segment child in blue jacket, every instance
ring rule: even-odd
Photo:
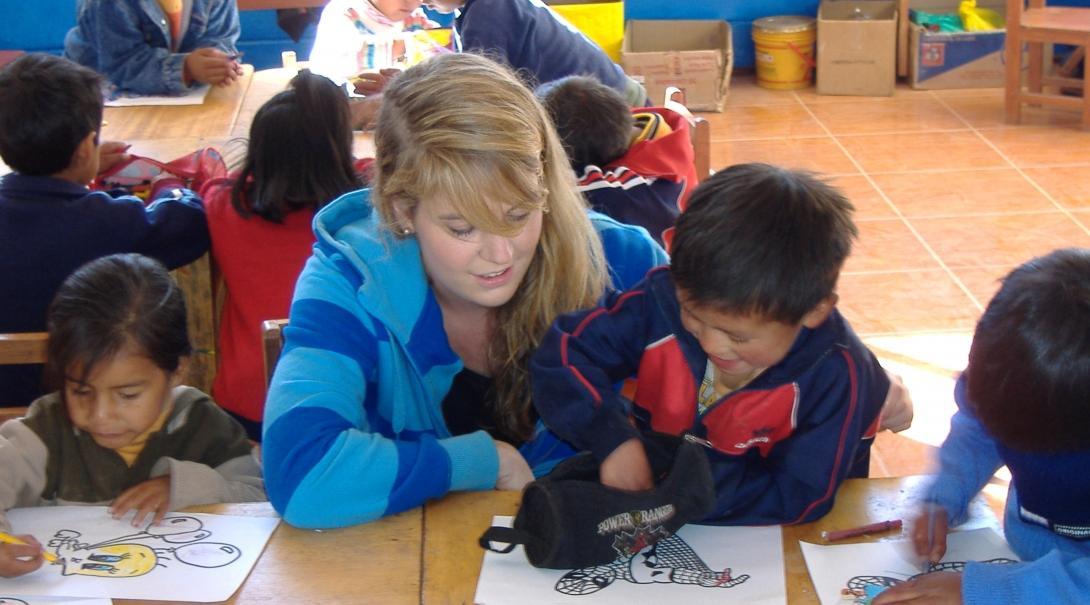
[[[1090,249],[1063,249],[1027,262],[1009,274],[977,324],[966,370],[954,388],[958,409],[952,420],[950,432],[939,453],[940,468],[911,531],[918,554],[934,562],[945,554],[947,529],[965,520],[969,503],[1001,466],[1007,465],[1012,477],[1006,501],[1004,532],[1010,545],[1023,562],[1011,565],[967,564],[963,573],[931,573],[880,594],[874,605],[897,603],[1000,603],[1011,605],[1085,603],[1090,586],[1090,325]]]
[[[60,57],[37,53],[24,55],[0,71],[0,157],[15,171],[0,178],[0,319],[0,332],[33,332],[46,330],[46,309],[63,280],[78,267],[95,258],[119,252],[136,252],[153,257],[173,269],[198,259],[210,246],[203,204],[192,191],[180,188],[178,179],[160,180],[154,185],[147,207],[141,199],[88,190],[88,185],[100,172],[126,158],[124,144],[99,141],[103,110],[100,76],[91,70]],[[44,393],[39,365],[0,366],[0,406],[25,406]]]
[[[836,309],[836,280],[856,234],[849,202],[831,187],[806,174],[762,164],[742,164],[725,169],[698,186],[677,223],[669,266],[653,270],[641,284],[613,296],[600,308],[559,317],[531,361],[534,402],[546,425],[562,438],[598,456],[602,484],[625,490],[647,490],[654,483],[640,436],[641,430],[680,434],[707,447],[717,493],[717,506],[706,522],[726,524],[773,524],[808,522],[823,516],[832,506],[835,493],[843,478],[867,476],[871,445],[891,383],[883,369]],[[632,402],[612,390],[609,385],[634,373],[638,378]]]
[[[241,73],[236,46],[240,31],[236,0],[80,0],[77,11],[77,25],[66,35],[64,56],[103,74],[120,90],[147,95],[180,94],[194,84],[222,85],[232,83]]]

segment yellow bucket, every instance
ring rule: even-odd
[[[758,85],[772,89],[795,89],[808,87],[812,84],[814,66],[815,24],[814,18],[788,15],[767,17],[755,20],[752,25],[752,36],[755,46],[755,59]]]

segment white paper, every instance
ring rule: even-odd
[[[89,599],[58,597],[60,598],[40,597],[16,597],[0,596],[0,605],[104,605],[112,605],[112,600],[96,598]]]
[[[842,598],[842,589],[866,590],[867,585],[888,587],[903,582],[911,577],[926,572],[915,555],[910,540],[883,541],[883,542],[840,545],[820,545],[799,541],[809,573],[823,605],[844,605],[852,601]],[[1003,539],[993,529],[984,528],[975,530],[954,532],[948,535],[948,549],[941,563],[935,565],[933,571],[959,571],[967,561],[991,561],[997,564],[1018,560]]]
[[[279,521],[276,517],[252,517],[171,512],[159,525],[132,527],[130,514],[121,520],[112,519],[105,507],[68,506],[48,507],[10,509],[7,514],[14,534],[31,534],[45,546],[45,550],[59,556],[56,564],[47,563],[33,573],[3,581],[3,593],[13,595],[121,598],[210,602],[227,600],[237,589],[252,568]]]
[[[106,107],[156,106],[169,106],[198,105],[203,104],[204,100],[211,88],[209,85],[201,85],[189,89],[181,95],[130,95],[123,93],[113,98],[107,97],[104,103]]]
[[[595,603],[640,604],[683,603],[690,604],[712,603],[783,604],[786,599],[781,527],[727,527],[686,525],[674,536],[629,558],[620,559],[609,565],[570,571],[535,568],[529,564],[521,546],[506,554],[486,551],[474,602],[485,605],[518,603],[522,605]],[[510,526],[513,517],[496,516],[493,524]]]

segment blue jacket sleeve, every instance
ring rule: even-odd
[[[210,237],[202,201],[195,193],[187,189],[176,188],[164,191],[146,207],[140,199],[133,197],[110,198],[106,193],[91,194],[107,201],[110,211],[101,213],[93,220],[103,220],[103,229],[121,234],[128,242],[123,249],[155,258],[171,269],[183,266],[201,257],[210,247]]]
[[[645,344],[643,315],[646,309],[646,294],[638,288],[625,293],[614,292],[608,296],[604,306],[589,311],[564,314],[553,323],[531,361],[534,403],[545,424],[563,438],[582,450],[591,450],[600,461],[622,443],[640,433],[628,420],[630,403],[614,389],[614,384],[635,373]]]
[[[140,94],[181,94],[188,88],[183,79],[184,59],[189,51],[203,47],[214,47],[232,53],[239,34],[239,22],[235,2],[228,0],[194,0],[193,13],[203,10],[202,15],[192,14],[188,26],[194,31],[186,33],[178,52],[173,52],[167,47],[168,27],[165,21],[156,23],[145,15],[138,2],[114,0],[86,0],[80,5],[77,26],[68,36],[65,43],[67,57],[101,71],[119,89]]]
[[[588,214],[601,239],[608,266],[613,288],[617,290],[628,290],[642,280],[650,269],[667,264],[669,259],[665,251],[649,234],[643,227],[621,223],[600,213],[591,210]]]
[[[733,456],[712,452],[709,457],[717,496],[715,512],[705,521],[710,523],[755,525],[809,522],[824,516],[832,507],[836,490],[849,473],[865,430],[862,393],[852,393],[848,372],[853,371],[839,353],[828,356],[814,372],[814,379],[801,387],[797,427],[789,437],[777,443],[765,459],[752,449],[743,456]]]
[[[971,562],[967,564],[963,577],[962,594],[964,605],[990,605],[996,603],[1013,605],[1084,603],[1090,588],[1090,557],[1054,550],[1037,560],[1009,565],[999,565]]]
[[[946,510],[953,525],[963,523],[967,518],[969,502],[980,491],[1003,464],[994,442],[974,415],[969,411],[966,378],[963,374],[957,381],[955,387],[955,400],[959,409],[952,418],[950,431],[939,452],[940,470],[928,492],[927,500],[938,504]]]
[[[499,462],[493,440],[483,431],[442,439],[423,432],[397,431],[387,416],[398,412],[380,407],[411,404],[400,400],[379,402],[381,395],[375,383],[379,371],[382,340],[356,300],[356,289],[337,268],[338,260],[316,251],[300,275],[291,309],[289,326],[284,330],[285,345],[269,389],[265,413],[263,455],[267,491],[271,502],[289,524],[308,528],[337,527],[361,523],[411,508],[453,490],[493,488],[498,476]]]

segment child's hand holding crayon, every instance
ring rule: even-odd
[[[6,540],[0,540],[0,577],[11,578],[26,574],[34,571],[41,567],[45,559],[42,545],[33,537],[28,535],[12,536],[10,541]]]
[[[132,146],[125,143],[114,141],[103,141],[99,147],[99,165],[98,172],[101,174],[118,164],[129,159],[128,149]]]
[[[879,594],[871,601],[871,605],[909,604],[946,605],[959,605],[963,603],[961,591],[963,577],[961,573],[943,572],[936,572],[917,577],[896,586],[887,589]]]
[[[916,518],[912,531],[912,538],[917,555],[921,557],[928,563],[938,563],[945,554],[947,546],[947,536],[949,529],[949,515],[944,508],[936,504],[925,504]]]
[[[227,86],[239,78],[242,73],[242,68],[238,61],[241,57],[241,53],[233,54],[228,54],[216,48],[207,47],[195,50],[187,54],[184,61],[183,77],[187,83],[194,82],[220,86]]]

